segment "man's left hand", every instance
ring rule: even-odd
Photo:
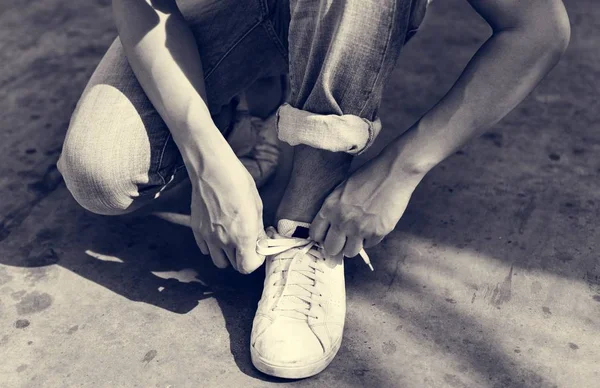
[[[310,235],[312,239],[322,244],[327,254],[334,255],[342,253],[347,257],[355,257],[364,247],[368,248],[377,244],[391,232],[404,213],[413,192],[421,178],[412,177],[406,180],[392,174],[392,162],[387,158],[380,157],[371,161],[359,169],[337,187],[327,198],[312,223],[310,229]]]

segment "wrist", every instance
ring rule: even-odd
[[[441,161],[434,151],[433,143],[431,137],[427,138],[419,121],[413,126],[384,149],[383,153],[385,158],[390,160],[392,173],[399,181],[408,182],[414,182],[416,186],[426,174],[436,166]]]
[[[227,142],[221,134],[216,128],[210,133],[204,133],[200,140],[191,130],[189,135],[182,141],[178,141],[177,144],[180,151],[193,186],[200,182],[210,182],[223,175],[228,168],[238,162],[237,157]]]

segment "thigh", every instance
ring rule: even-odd
[[[155,193],[163,188],[183,167],[182,159],[168,129],[139,84],[127,60],[118,37],[110,47],[93,74],[78,103],[68,130],[64,149],[69,149],[69,158],[63,158],[62,164],[77,164],[76,171],[112,179],[108,184],[121,186],[133,198]],[[179,6],[194,33],[204,68],[209,107],[218,128],[225,132],[230,124],[231,101],[257,79],[269,75],[285,72],[287,65],[285,50],[280,38],[275,31],[273,15],[266,0],[184,0]]]
[[[202,60],[210,111],[214,115],[218,114],[223,106],[227,106],[231,99],[254,83],[257,79],[287,72],[287,45],[285,32],[287,28],[285,16],[289,12],[286,0],[180,0],[178,3],[182,13],[193,31]]]

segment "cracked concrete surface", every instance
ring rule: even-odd
[[[600,387],[600,263],[596,249],[600,240],[600,109],[596,82],[600,75],[600,8],[591,0],[566,0],[573,27],[572,43],[564,59],[524,103],[487,134],[475,140],[437,168],[422,182],[398,228],[379,246],[369,251],[376,270],[372,274],[358,261],[347,261],[348,317],[342,350],[328,369],[315,378],[289,383],[301,387]],[[0,5],[0,102],[0,199],[0,387],[225,387],[234,386],[263,387],[282,383],[254,371],[250,362],[248,343],[254,308],[260,295],[261,273],[245,276],[215,269],[196,248],[190,230],[154,217],[140,215],[117,218],[95,216],[78,207],[66,190],[55,167],[70,113],[97,62],[115,35],[108,0],[86,2],[6,0]],[[420,32],[404,51],[387,91],[382,113],[385,130],[371,155],[397,131],[402,131],[442,96],[489,31],[463,0],[436,1]],[[285,168],[263,192],[270,215],[285,175]]]

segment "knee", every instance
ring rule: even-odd
[[[67,136],[57,166],[62,175],[68,189],[76,201],[84,208],[94,213],[102,215],[118,215],[127,213],[133,210],[132,205],[135,194],[130,186],[134,186],[131,179],[127,179],[116,160],[111,158],[109,150],[104,150],[100,147],[94,147],[92,143],[80,143],[71,137]]]

